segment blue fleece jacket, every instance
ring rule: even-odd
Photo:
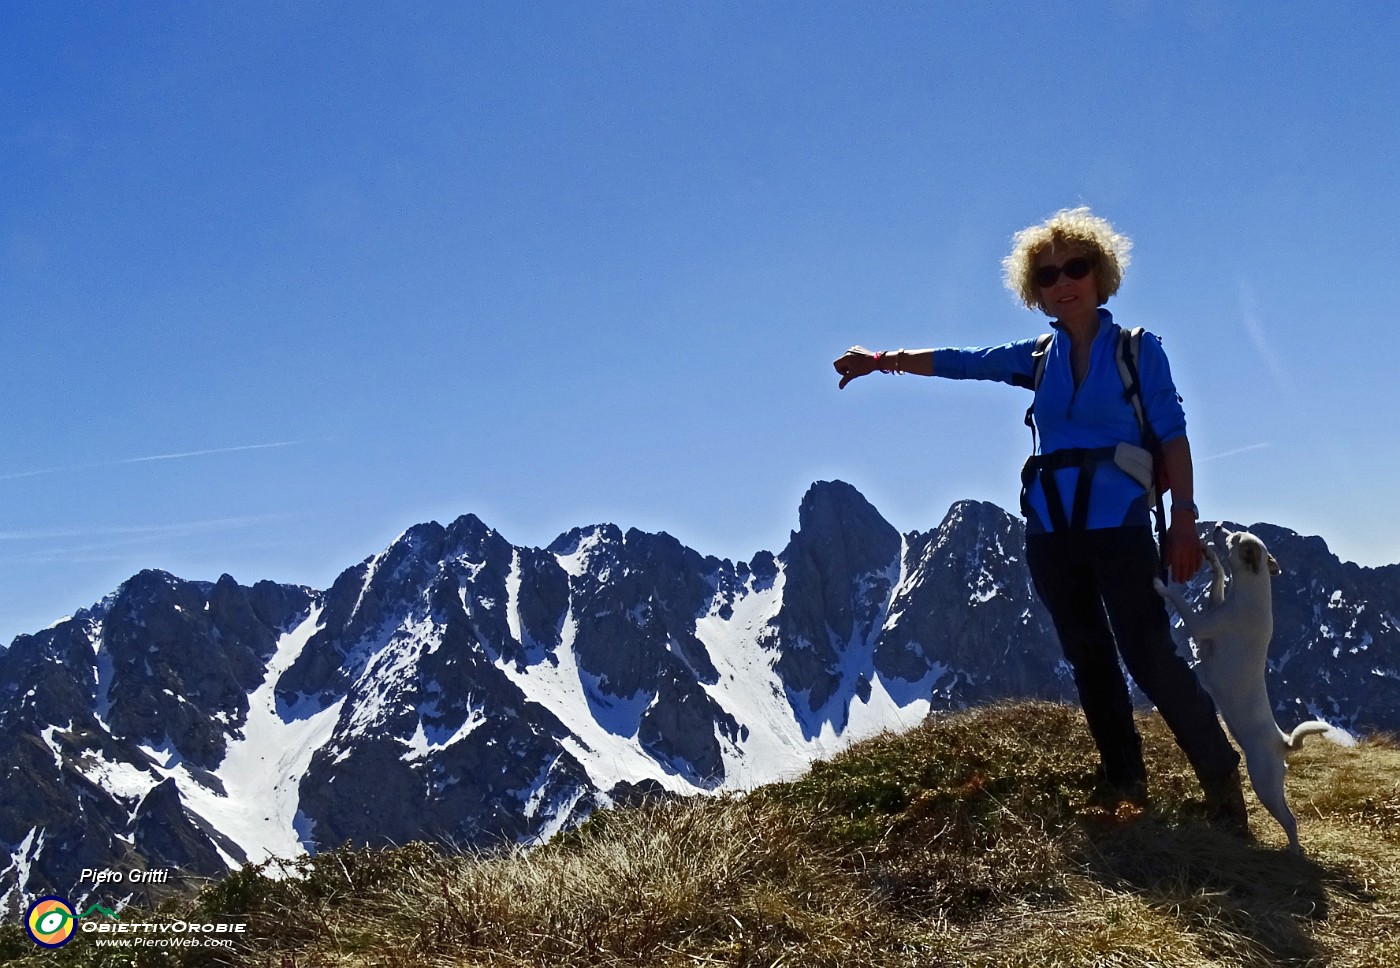
[[[1045,370],[1034,403],[1034,417],[1039,433],[1042,454],[1062,449],[1111,447],[1123,441],[1142,444],[1134,410],[1126,398],[1114,355],[1120,328],[1107,310],[1099,308],[1100,328],[1092,347],[1090,364],[1082,385],[1074,388],[1068,336],[1057,330],[1048,348]],[[1028,380],[1034,372],[1035,337],[993,347],[934,350],[934,375],[954,379],[979,379],[1012,383],[1018,377]],[[1138,361],[1143,403],[1150,423],[1162,443],[1186,434],[1185,418],[1160,338],[1144,333]],[[1100,466],[1093,479],[1086,527],[1092,529],[1151,524],[1144,487],[1110,462]],[[1037,479],[1027,494],[1029,531],[1036,533],[1052,529],[1044,493]],[[1072,467],[1054,471],[1067,518],[1071,513],[1079,471]]]

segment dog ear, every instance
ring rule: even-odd
[[[1281,574],[1281,569],[1278,563],[1272,554],[1268,554],[1267,557],[1268,570],[1270,575],[1276,577]]]

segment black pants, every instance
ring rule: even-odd
[[[1064,654],[1072,668],[1087,723],[1102,760],[1105,780],[1123,788],[1147,778],[1127,684],[1118,660],[1120,656],[1133,680],[1155,705],[1203,783],[1223,777],[1238,766],[1239,756],[1226,738],[1209,695],[1203,690],[1186,661],[1176,652],[1164,603],[1151,584],[1160,564],[1150,528],[1132,527],[1043,533],[1027,536],[1027,560],[1037,593],[1051,614]]]

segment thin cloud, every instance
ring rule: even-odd
[[[98,540],[74,544],[46,542],[43,546],[29,546],[29,550],[16,550],[12,553],[0,553],[0,562],[8,564],[124,564],[130,567],[140,567],[133,555],[148,555],[158,540],[168,536],[163,533],[108,541]],[[293,542],[273,539],[269,540],[239,541],[235,547],[240,550],[272,550],[281,551],[295,546]],[[225,552],[229,546],[221,546]]]
[[[1221,453],[1201,458],[1202,461],[1214,461],[1231,457],[1272,447],[1272,443],[1257,443],[1238,448]]]
[[[1281,359],[1275,351],[1266,334],[1258,310],[1258,302],[1253,289],[1248,282],[1240,281],[1239,288],[1241,319],[1247,334],[1255,346],[1273,377],[1276,384],[1281,390],[1292,393],[1293,382]]]
[[[24,471],[0,475],[0,481],[21,479],[59,473],[63,473],[160,461],[176,460],[222,454],[298,446],[307,441],[279,441],[274,442],[244,445],[129,458],[71,466]]]
[[[55,563],[76,564],[114,564],[129,561],[131,555],[112,552],[104,552],[85,549],[68,550],[60,549],[49,549],[10,555],[0,555],[0,561],[9,564],[51,564]]]
[[[306,442],[304,441],[283,441],[277,442],[236,446],[177,453],[156,455],[126,459],[114,462],[116,464],[127,464],[188,458],[227,453],[295,446]]]
[[[42,529],[0,532],[0,541],[47,541],[73,539],[90,539],[96,537],[123,538],[133,540],[175,537],[252,526],[287,519],[287,514],[268,514],[219,518],[154,525],[102,526],[86,528]]]

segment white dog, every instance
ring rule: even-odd
[[[1326,732],[1331,726],[1321,721],[1304,722],[1287,735],[1276,725],[1266,689],[1265,676],[1267,652],[1273,628],[1270,576],[1279,574],[1277,563],[1259,538],[1248,532],[1224,532],[1231,572],[1229,599],[1225,595],[1225,575],[1213,547],[1206,552],[1213,574],[1208,611],[1194,612],[1178,591],[1154,579],[1154,588],[1177,610],[1197,648],[1197,675],[1214,700],[1233,738],[1243,751],[1250,781],[1259,799],[1286,832],[1292,851],[1301,853],[1296,820],[1286,804],[1284,784],[1288,754],[1301,748],[1306,736]]]

